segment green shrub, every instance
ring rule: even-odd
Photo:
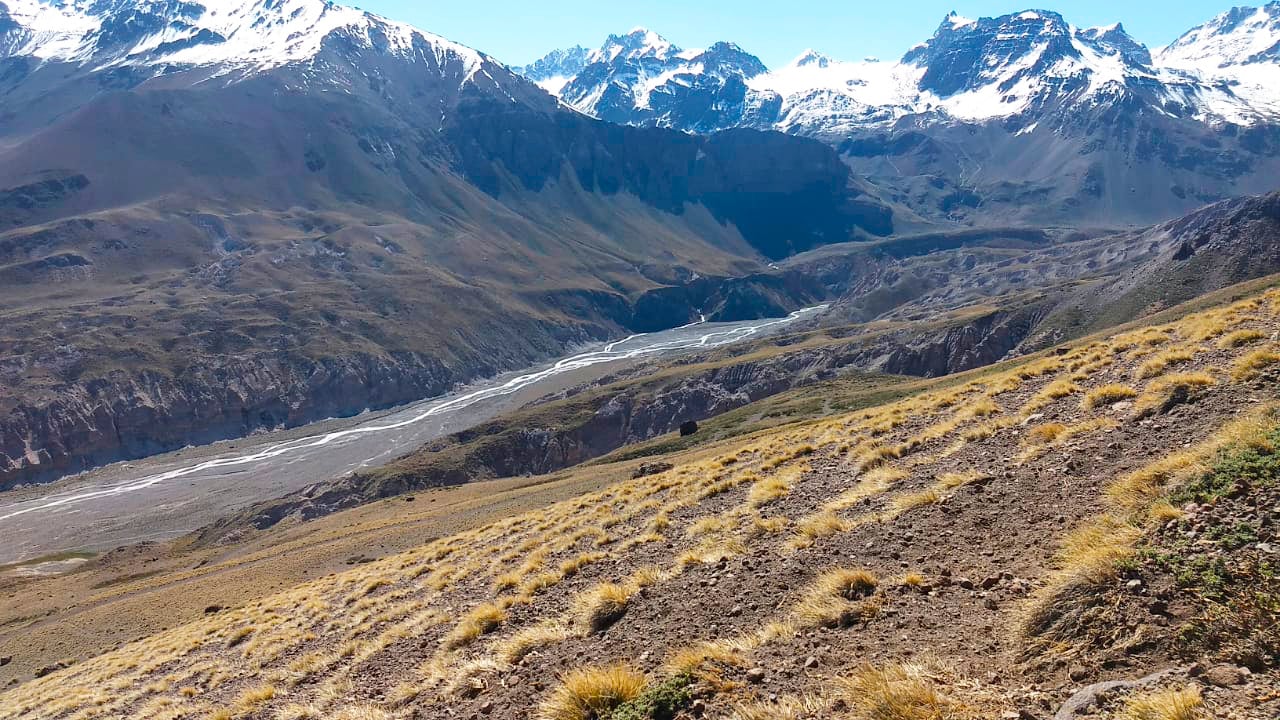
[[[680,674],[648,688],[636,698],[619,706],[608,716],[607,720],[672,720],[680,710],[688,706],[692,700],[690,689],[692,682],[692,675]]]

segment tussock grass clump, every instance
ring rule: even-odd
[[[606,557],[605,553],[597,552],[587,552],[565,561],[560,564],[560,571],[563,577],[567,578],[575,575],[588,565],[593,563],[598,562]]]
[[[1280,353],[1273,352],[1268,350],[1257,350],[1239,359],[1231,372],[1233,380],[1240,382],[1250,380],[1259,375],[1261,371],[1272,365],[1280,363]]]
[[[646,686],[646,677],[640,672],[624,664],[604,667],[581,668],[570,671],[562,677],[560,683],[540,705],[536,716],[537,720],[593,720],[608,717],[613,710],[639,696]]]
[[[750,507],[758,508],[784,496],[791,491],[791,483],[788,478],[775,475],[755,482],[748,493],[748,503]]]
[[[276,688],[268,683],[251,687],[244,690],[237,696],[235,703],[235,709],[241,713],[247,713],[257,708],[275,698],[277,694]]]
[[[735,704],[730,720],[804,720],[829,716],[831,703],[816,695],[801,695],[799,696],[785,696],[774,699]]]
[[[334,713],[326,715],[318,715],[315,717],[324,717],[328,720],[391,720],[392,715],[386,711],[374,705],[366,704],[347,706],[340,709]]]
[[[1179,348],[1174,348],[1159,353],[1142,363],[1136,371],[1137,379],[1146,379],[1161,375],[1171,366],[1188,362],[1193,359],[1194,355],[1190,350]]]
[[[1087,410],[1119,402],[1133,398],[1138,395],[1137,391],[1130,387],[1117,384],[1109,384],[1097,388],[1086,393],[1082,403],[1083,408]]]
[[[833,512],[850,508],[867,498],[883,493],[895,483],[909,477],[909,473],[901,469],[887,466],[882,466],[864,474],[856,486],[845,491],[829,502],[824,505],[824,509]]]
[[[1134,544],[1143,534],[1140,529],[1111,516],[1105,516],[1100,520],[1086,524],[1067,534],[1063,540],[1059,555],[1064,573],[1068,573],[1076,580],[1095,583],[1110,580],[1115,574],[1117,564],[1132,555]]]
[[[251,626],[242,626],[234,630],[227,636],[226,645],[229,648],[234,647],[245,641],[256,629]]]
[[[1025,416],[1035,413],[1051,404],[1055,400],[1067,397],[1080,391],[1080,387],[1068,379],[1059,379],[1049,384],[1030,399],[1020,410],[1020,414]]]
[[[931,505],[943,502],[949,497],[949,491],[969,484],[981,478],[982,474],[974,472],[967,473],[945,473],[939,477],[936,483],[928,489],[918,492],[904,495],[894,499],[890,507],[895,514],[927,505]]]
[[[732,529],[735,525],[735,520],[731,517],[720,515],[712,515],[700,519],[691,524],[686,531],[690,537],[696,537],[713,533],[722,533]]]
[[[1003,394],[1015,391],[1021,387],[1022,380],[1017,374],[1009,374],[989,384],[986,395],[993,398]]]
[[[839,596],[849,600],[859,599],[868,596],[874,592],[879,583],[878,577],[868,571],[857,569],[837,569],[826,573],[819,578],[815,585],[815,591],[826,594]]]
[[[857,461],[858,471],[861,473],[865,473],[883,465],[892,459],[896,459],[900,457],[901,453],[897,447],[881,445],[870,449],[860,455]]]
[[[792,618],[800,628],[835,627],[847,626],[878,614],[879,606],[872,598],[880,580],[874,575],[864,570],[834,569],[819,577],[792,610]]]
[[[1054,441],[1067,431],[1067,426],[1061,423],[1049,423],[1033,427],[1028,433],[1028,439],[1041,444],[1047,444]]]
[[[481,636],[493,630],[506,619],[506,611],[501,605],[489,603],[481,605],[468,612],[445,640],[446,647],[453,649],[468,645]]]
[[[945,720],[950,705],[936,690],[934,681],[928,676],[926,668],[913,664],[901,664],[878,669],[870,666],[865,667],[843,682],[845,689],[844,697],[859,720]]]
[[[1138,695],[1128,699],[1116,720],[1197,720],[1204,717],[1202,711],[1203,702],[1199,689],[1193,686],[1182,689],[1172,689]]]
[[[526,656],[539,648],[561,642],[573,636],[572,629],[558,622],[549,621],[522,629],[500,643],[495,649],[496,656],[502,661],[509,664],[517,663]]]
[[[1169,516],[1178,511],[1162,509],[1158,502],[1163,494],[1176,484],[1210,472],[1213,458],[1227,448],[1249,448],[1270,447],[1270,433],[1274,426],[1273,408],[1267,407],[1248,417],[1229,423],[1212,436],[1194,447],[1161,459],[1114,482],[1105,492],[1108,511],[1070,533],[1064,538],[1059,554],[1060,567],[1050,579],[1047,587],[1036,595],[1020,622],[1025,636],[1067,642],[1079,635],[1077,625],[1098,596],[1098,588],[1114,579],[1119,565],[1135,555],[1137,542],[1144,536],[1146,524],[1153,517]]]
[[[601,632],[622,617],[635,591],[633,588],[615,583],[603,583],[579,596],[575,601],[577,613],[583,624],[592,632]]]
[[[902,512],[924,506],[936,504],[942,501],[946,496],[936,488],[930,488],[919,492],[907,494],[894,499],[892,503],[892,507],[895,512]]]
[[[694,679],[692,675],[681,674],[664,680],[659,683],[646,687],[639,696],[618,706],[609,716],[609,720],[661,720],[675,717],[692,702],[693,698],[690,688]]]
[[[1001,409],[993,400],[984,397],[973,401],[965,410],[965,414],[970,417],[987,417],[1000,413]]]
[[[1219,348],[1224,349],[1232,349],[1241,347],[1266,338],[1265,334],[1259,331],[1246,329],[1247,330],[1239,330],[1228,334],[1220,339],[1218,343]]]
[[[1063,361],[1057,357],[1049,357],[1037,360],[1028,364],[1017,370],[1016,375],[1023,380],[1027,380],[1043,376],[1057,371],[1063,367]]]
[[[696,676],[701,675],[710,664],[718,664],[730,667],[747,667],[746,651],[754,648],[739,647],[730,641],[718,640],[698,643],[692,646],[679,649],[670,654],[664,664],[665,670],[677,675]]]
[[[522,580],[522,576],[518,573],[512,572],[504,573],[497,576],[494,581],[494,587],[495,591],[500,593],[505,591],[512,590],[519,586]]]
[[[849,522],[830,511],[825,511],[800,519],[795,526],[795,534],[789,544],[794,548],[811,547],[816,539],[848,531],[851,526]]]
[[[782,515],[778,515],[767,517],[756,515],[752,519],[748,527],[748,533],[752,536],[757,537],[765,535],[774,535],[782,532],[788,528],[791,523],[790,519]]]
[[[1216,382],[1212,375],[1206,373],[1171,374],[1151,382],[1135,403],[1134,414],[1138,417],[1144,417],[1159,412],[1165,411],[1174,405],[1190,401],[1197,390],[1213,386]]]

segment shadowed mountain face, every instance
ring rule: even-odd
[[[0,485],[74,470],[92,463],[422,398],[476,376],[513,368],[652,323],[638,312],[645,294],[695,278],[741,275],[799,250],[893,230],[891,212],[864,194],[833,150],[815,141],[747,130],[702,138],[668,130],[615,127],[562,108],[540,89],[480,53],[357,11],[300,0],[237,8],[241,46],[262,40],[262,55],[230,55],[225,12],[212,15],[199,6],[146,5],[149,13],[130,14],[113,3],[87,20],[93,29],[43,41],[20,25],[33,4],[11,5],[0,58],[0,228],[0,358]],[[260,16],[316,30],[322,38],[273,40],[275,21],[254,24]],[[180,27],[184,44],[156,47],[157,28]],[[686,305],[663,316],[685,323],[701,309]],[[774,311],[762,305],[733,309],[739,317]]]

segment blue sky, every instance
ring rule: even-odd
[[[629,3],[606,0],[447,0],[341,0],[436,33],[481,50],[508,64],[524,64],[555,48],[579,44],[596,48],[610,32],[623,32],[642,24],[683,48],[705,47],[718,40],[733,40],[762,59],[770,67],[782,66],[809,46],[836,58],[853,60],[868,56],[896,58],[911,46],[928,38],[951,9],[967,17],[993,16],[1037,7],[1036,2],[997,2],[953,0],[910,0],[906,2],[843,0],[638,0]],[[1152,47],[1166,44],[1188,29],[1239,3],[1226,0],[1134,0],[1130,1],[1062,0],[1037,6],[1060,11],[1070,22],[1082,27],[1122,22],[1134,37]]]

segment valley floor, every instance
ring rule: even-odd
[[[510,507],[483,503],[472,528],[454,512],[407,522],[425,497],[390,501],[288,530],[296,544],[265,546],[241,567],[281,590],[215,603],[210,573],[189,593],[208,613],[26,682],[0,696],[0,718],[339,718],[347,720],[467,717],[622,720],[669,717],[902,719],[959,718],[1103,718],[1177,720],[1205,717],[1262,720],[1280,715],[1280,576],[1274,558],[1280,515],[1280,291],[1272,290],[1241,302],[968,374],[892,403],[762,432],[669,457],[670,468],[632,461],[582,468],[535,490],[543,504],[513,488]],[[299,584],[293,551],[321,559],[322,529],[358,543],[342,526],[362,522],[393,554]],[[131,590],[138,602],[157,603],[184,591],[151,588],[140,578]],[[267,581],[275,559],[294,572]],[[308,577],[334,569],[332,552]]]

